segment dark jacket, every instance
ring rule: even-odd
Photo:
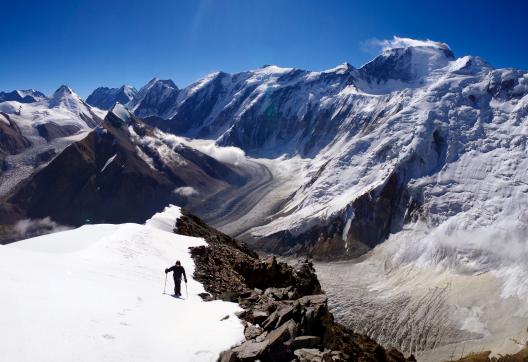
[[[172,272],[173,272],[173,276],[175,280],[181,280],[183,274],[184,280],[186,283],[187,281],[186,274],[184,268],[181,266],[175,265],[167,269],[165,269],[165,273]]]

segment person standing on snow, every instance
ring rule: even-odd
[[[182,274],[185,282],[186,284],[187,282],[186,274],[184,269],[181,265],[180,261],[176,261],[175,265],[169,268],[165,269],[165,273],[167,274],[169,272],[173,272],[174,284],[174,293],[176,297],[180,297],[181,295],[181,282]]]

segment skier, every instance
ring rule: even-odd
[[[167,274],[169,272],[173,272],[174,284],[174,293],[176,297],[180,297],[181,296],[180,287],[182,275],[183,275],[185,283],[187,283],[187,281],[186,274],[184,269],[181,265],[180,261],[176,261],[175,265],[169,268],[165,269],[165,273]]]

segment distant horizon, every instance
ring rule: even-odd
[[[3,47],[4,55],[0,60],[0,90],[35,89],[48,95],[64,83],[85,99],[97,87],[117,88],[125,84],[138,89],[152,78],[172,79],[181,89],[215,71],[235,73],[258,68],[265,64],[319,71],[329,69],[346,62],[357,68],[369,61],[379,52],[381,44],[395,36],[424,40],[428,39],[449,44],[457,58],[466,55],[479,56],[496,68],[515,68],[528,70],[528,36],[524,28],[524,15],[528,10],[528,3],[513,1],[498,5],[490,0],[479,2],[478,6],[468,1],[455,4],[428,4],[413,0],[405,0],[396,4],[386,0],[373,0],[366,3],[351,3],[344,0],[325,2],[293,0],[286,3],[279,0],[261,2],[237,0],[216,1],[160,0],[150,5],[138,0],[80,0],[73,3],[63,0],[45,3],[29,0],[23,3],[9,2],[3,9],[6,14],[4,36],[8,41]]]

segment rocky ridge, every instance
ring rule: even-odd
[[[194,277],[202,283],[208,292],[201,296],[206,300],[220,299],[236,302],[244,309],[239,315],[245,325],[245,342],[222,353],[218,361],[224,362],[247,361],[393,361],[413,361],[414,357],[405,358],[397,349],[386,350],[368,337],[357,334],[336,322],[328,309],[327,298],[322,290],[311,262],[305,259],[293,267],[272,257],[262,259],[240,242],[208,226],[198,218],[182,209],[182,216],[177,220],[176,228],[179,234],[202,237],[208,242],[208,246],[192,248],[191,253],[196,265]]]

